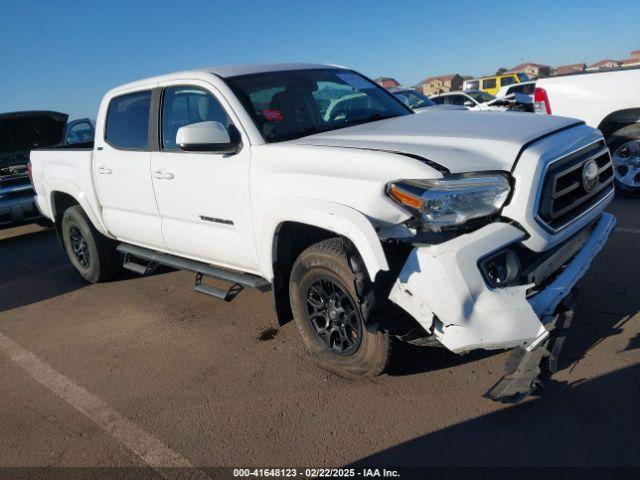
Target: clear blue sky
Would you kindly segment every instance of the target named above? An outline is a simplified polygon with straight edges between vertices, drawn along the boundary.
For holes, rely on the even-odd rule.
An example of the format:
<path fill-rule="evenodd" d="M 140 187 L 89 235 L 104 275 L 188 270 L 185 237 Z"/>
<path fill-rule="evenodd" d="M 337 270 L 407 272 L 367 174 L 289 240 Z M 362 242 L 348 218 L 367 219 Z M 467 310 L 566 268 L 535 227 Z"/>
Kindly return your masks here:
<path fill-rule="evenodd" d="M 638 19 L 640 0 L 472 1 L 397 1 L 357 0 L 287 1 L 267 0 L 79 1 L 3 0 L 0 5 L 0 112 L 31 109 L 52 109 L 70 113 L 74 117 L 95 115 L 101 95 L 113 86 L 149 76 L 196 67 L 222 64 L 294 61 L 323 62 L 347 65 L 371 77 L 390 76 L 409 86 L 430 75 L 453 73 L 480 75 L 528 61 L 554 65 L 578 62 L 592 63 L 603 58 L 627 58 L 631 50 L 640 49 Z"/>

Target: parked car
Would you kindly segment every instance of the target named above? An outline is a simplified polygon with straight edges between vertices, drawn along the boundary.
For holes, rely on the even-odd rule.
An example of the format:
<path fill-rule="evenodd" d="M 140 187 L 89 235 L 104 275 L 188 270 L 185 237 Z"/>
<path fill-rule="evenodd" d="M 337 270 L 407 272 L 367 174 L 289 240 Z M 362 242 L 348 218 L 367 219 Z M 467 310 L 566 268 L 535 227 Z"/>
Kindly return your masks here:
<path fill-rule="evenodd" d="M 539 79 L 536 84 L 535 97 L 535 113 L 574 117 L 582 120 L 588 125 L 602 130 L 612 154 L 616 187 L 621 194 L 640 194 L 640 122 L 640 68 L 627 68 L 620 70 L 570 74 Z"/>
<path fill-rule="evenodd" d="M 509 96 L 516 93 L 528 96 L 532 103 L 534 97 L 536 81 L 530 81 L 528 82 L 524 82 L 501 87 L 496 96 L 498 98 L 508 97 Z"/>
<path fill-rule="evenodd" d="M 20 223 L 37 220 L 41 216 L 36 207 L 34 191 L 28 175 L 28 169 L 29 153 L 31 149 L 59 144 L 62 140 L 67 119 L 67 115 L 59 112 L 45 111 L 26 111 L 0 114 L 0 226 L 8 226 Z"/>
<path fill-rule="evenodd" d="M 95 130 L 95 122 L 88 118 L 82 118 L 68 122 L 65 131 L 64 140 L 64 144 L 69 145 L 92 142 L 94 138 Z"/>
<path fill-rule="evenodd" d="M 384 89 L 354 71 L 327 65 L 280 64 L 256 66 L 220 67 L 155 77 L 115 88 L 106 94 L 98 111 L 94 149 L 68 147 L 33 150 L 30 158 L 39 207 L 54 223 L 72 265 L 88 283 L 113 278 L 122 267 L 145 275 L 161 264 L 196 272 L 195 290 L 231 302 L 244 287 L 273 291 L 277 319 L 281 325 L 294 318 L 308 351 L 326 367 L 349 374 L 376 375 L 388 368 L 392 339 L 422 345 L 440 345 L 457 354 L 477 349 L 516 349 L 513 365 L 518 366 L 488 394 L 496 399 L 519 398 L 537 386 L 537 366 L 543 358 L 556 356 L 560 343 L 554 343 L 570 309 L 570 293 L 606 240 L 616 220 L 604 210 L 613 196 L 610 156 L 600 132 L 573 119 L 549 116 L 441 111 L 438 115 L 416 114 Z M 326 115 L 327 105 L 355 94 L 366 96 L 366 101 L 346 102 L 340 116 Z M 228 281 L 228 290 L 208 285 L 207 277 Z M 580 185 L 568 194 L 564 186 L 576 181 Z"/>
<path fill-rule="evenodd" d="M 495 96 L 500 88 L 519 83 L 526 82 L 530 80 L 527 74 L 523 73 L 510 73 L 506 74 L 484 77 L 476 79 L 467 80 L 463 82 L 463 90 L 481 90 Z"/>
<path fill-rule="evenodd" d="M 512 94 L 506 97 L 498 98 L 483 91 L 477 90 L 469 90 L 467 91 L 458 91 L 445 93 L 430 97 L 432 101 L 439 105 L 450 105 L 463 106 L 471 110 L 504 111 L 524 111 L 533 112 L 533 105 L 531 99 L 525 95 L 517 94 Z"/>
<path fill-rule="evenodd" d="M 459 105 L 437 104 L 428 97 L 412 89 L 399 87 L 392 87 L 387 89 L 408 107 L 417 112 L 421 112 L 429 108 L 456 110 L 468 110 L 466 107 Z"/>

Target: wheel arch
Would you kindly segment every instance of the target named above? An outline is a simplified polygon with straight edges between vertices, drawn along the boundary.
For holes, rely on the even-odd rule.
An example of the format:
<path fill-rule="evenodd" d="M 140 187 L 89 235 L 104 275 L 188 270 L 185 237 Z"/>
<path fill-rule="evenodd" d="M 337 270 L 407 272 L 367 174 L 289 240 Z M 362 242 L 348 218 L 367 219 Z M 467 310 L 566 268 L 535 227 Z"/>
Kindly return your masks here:
<path fill-rule="evenodd" d="M 617 130 L 625 126 L 640 122 L 640 108 L 632 108 L 626 109 L 618 110 L 609 114 L 602 120 L 598 126 L 598 128 L 603 134 L 607 138 Z"/>
<path fill-rule="evenodd" d="M 388 270 L 389 266 L 380 241 L 372 224 L 364 215 L 352 208 L 330 202 L 295 198 L 281 201 L 270 209 L 270 213 L 265 214 L 258 244 L 261 267 L 264 276 L 272 281 L 278 323 L 282 325 L 292 318 L 289 302 L 289 290 L 288 286 L 291 268 L 299 254 L 313 243 L 333 237 L 342 237 L 353 251 L 359 255 L 371 280 L 374 281 L 378 272 Z"/>
<path fill-rule="evenodd" d="M 102 220 L 96 211 L 92 206 L 90 200 L 84 192 L 73 183 L 64 181 L 56 180 L 56 182 L 47 186 L 48 196 L 52 219 L 57 226 L 65 210 L 71 206 L 78 205 L 82 208 L 94 227 L 102 234 L 108 237 L 111 237 Z"/>

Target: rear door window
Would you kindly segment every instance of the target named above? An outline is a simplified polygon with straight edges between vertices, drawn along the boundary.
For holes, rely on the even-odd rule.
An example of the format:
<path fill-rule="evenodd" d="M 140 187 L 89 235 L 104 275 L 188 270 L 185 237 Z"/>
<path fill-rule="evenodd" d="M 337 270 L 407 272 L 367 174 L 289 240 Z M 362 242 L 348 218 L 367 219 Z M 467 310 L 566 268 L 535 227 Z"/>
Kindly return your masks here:
<path fill-rule="evenodd" d="M 131 150 L 147 150 L 149 145 L 148 141 L 149 133 L 149 114 L 151 99 L 151 91 L 142 91 L 113 98 L 110 103 L 108 110 L 105 131 L 105 140 L 115 148 Z"/>

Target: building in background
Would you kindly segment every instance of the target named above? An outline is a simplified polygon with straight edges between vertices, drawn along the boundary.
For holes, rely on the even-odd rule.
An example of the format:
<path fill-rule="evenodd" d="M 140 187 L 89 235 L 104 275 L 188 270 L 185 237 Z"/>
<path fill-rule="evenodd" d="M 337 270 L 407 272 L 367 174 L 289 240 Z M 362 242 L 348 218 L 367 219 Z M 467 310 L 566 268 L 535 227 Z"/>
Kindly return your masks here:
<path fill-rule="evenodd" d="M 578 63 L 576 64 L 564 65 L 553 68 L 553 75 L 562 75 L 581 72 L 585 71 L 586 67 L 586 63 Z"/>
<path fill-rule="evenodd" d="M 461 90 L 463 82 L 462 76 L 458 74 L 451 74 L 449 75 L 435 76 L 427 78 L 416 87 L 416 90 L 421 91 L 425 96 L 434 95 L 454 91 Z"/>
<path fill-rule="evenodd" d="M 632 58 L 625 59 L 620 61 L 621 66 L 624 67 L 629 67 L 640 66 L 640 50 L 635 50 L 630 53 L 631 57 Z"/>
<path fill-rule="evenodd" d="M 379 86 L 386 88 L 398 87 L 401 85 L 394 78 L 388 77 L 379 77 L 374 80 Z"/>
<path fill-rule="evenodd" d="M 543 76 L 549 76 L 551 72 L 551 67 L 547 65 L 538 64 L 529 62 L 530 63 L 524 63 L 516 66 L 504 73 L 523 73 L 527 74 L 531 78 L 535 78 Z"/>
<path fill-rule="evenodd" d="M 605 69 L 610 69 L 619 67 L 621 65 L 621 61 L 609 59 L 605 59 L 590 65 L 585 69 L 588 71 L 595 71 Z"/>

